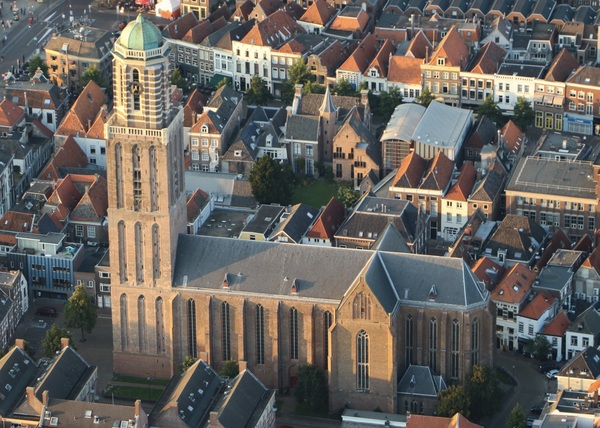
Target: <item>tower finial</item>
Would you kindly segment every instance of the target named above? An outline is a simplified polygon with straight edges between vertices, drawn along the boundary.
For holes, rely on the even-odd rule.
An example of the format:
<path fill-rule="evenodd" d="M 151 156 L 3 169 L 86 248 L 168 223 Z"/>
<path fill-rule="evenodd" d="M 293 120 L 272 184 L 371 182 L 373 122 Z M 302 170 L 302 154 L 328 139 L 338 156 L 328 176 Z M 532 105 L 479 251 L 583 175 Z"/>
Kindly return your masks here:
<path fill-rule="evenodd" d="M 323 113 L 331 113 L 335 111 L 335 108 L 330 90 L 329 85 L 327 85 L 326 90 L 322 104 L 320 108 L 320 112 Z"/>

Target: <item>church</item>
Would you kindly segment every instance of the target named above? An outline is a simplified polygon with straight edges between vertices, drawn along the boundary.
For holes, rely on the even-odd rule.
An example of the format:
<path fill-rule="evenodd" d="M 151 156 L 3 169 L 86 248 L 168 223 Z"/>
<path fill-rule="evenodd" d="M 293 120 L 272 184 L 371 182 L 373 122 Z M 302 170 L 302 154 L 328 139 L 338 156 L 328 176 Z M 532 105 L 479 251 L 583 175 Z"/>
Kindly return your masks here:
<path fill-rule="evenodd" d="M 329 384 L 330 410 L 348 406 L 359 409 L 399 412 L 405 408 L 397 402 L 397 384 L 409 365 L 428 366 L 448 382 L 463 382 L 474 364 L 493 365 L 495 320 L 488 292 L 461 259 L 391 252 L 381 249 L 357 250 L 186 235 L 186 197 L 184 181 L 183 109 L 170 103 L 169 47 L 157 27 L 140 15 L 124 29 L 113 50 L 114 110 L 106 124 L 109 201 L 109 220 L 114 372 L 154 378 L 167 378 L 178 372 L 180 363 L 187 355 L 204 360 L 217 369 L 226 360 L 246 361 L 248 367 L 268 388 L 294 387 L 299 366 L 305 363 L 314 364 L 325 371 Z"/>

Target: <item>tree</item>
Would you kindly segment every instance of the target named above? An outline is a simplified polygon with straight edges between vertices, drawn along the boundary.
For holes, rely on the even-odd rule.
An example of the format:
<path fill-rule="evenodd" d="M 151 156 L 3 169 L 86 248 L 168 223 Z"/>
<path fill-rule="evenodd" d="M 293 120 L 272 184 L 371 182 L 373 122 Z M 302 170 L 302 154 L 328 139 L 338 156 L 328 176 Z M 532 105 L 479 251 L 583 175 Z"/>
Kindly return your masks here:
<path fill-rule="evenodd" d="M 286 164 L 282 164 L 268 156 L 263 156 L 255 162 L 250 173 L 249 179 L 254 197 L 260 204 L 277 203 L 287 205 L 291 202 L 294 186 L 294 177 L 290 167 Z"/>
<path fill-rule="evenodd" d="M 295 91 L 295 85 L 299 84 L 304 86 L 312 81 L 313 77 L 302 59 L 298 57 L 289 69 L 288 80 L 283 83 L 281 99 L 287 103 L 291 103 L 293 99 Z"/>
<path fill-rule="evenodd" d="M 468 419 L 470 416 L 470 411 L 471 401 L 463 386 L 453 385 L 440 392 L 437 405 L 437 415 L 444 417 L 452 417 L 458 412 L 459 412 Z"/>
<path fill-rule="evenodd" d="M 239 373 L 239 366 L 238 361 L 234 360 L 226 360 L 222 362 L 221 367 L 219 374 L 224 377 L 229 377 L 227 378 L 232 379 L 236 377 Z"/>
<path fill-rule="evenodd" d="M 223 86 L 227 85 L 231 87 L 232 85 L 232 84 L 231 80 L 226 77 L 222 77 L 224 78 L 218 82 L 217 85 L 217 89 L 221 88 Z"/>
<path fill-rule="evenodd" d="M 303 88 L 303 92 L 306 93 L 323 94 L 326 92 L 326 88 L 323 86 L 315 82 L 311 82 L 306 83 Z"/>
<path fill-rule="evenodd" d="M 90 82 L 88 81 L 93 81 L 101 87 L 107 89 L 109 85 L 107 80 L 100 70 L 96 65 L 92 65 L 82 75 L 82 87 L 84 87 Z"/>
<path fill-rule="evenodd" d="M 28 70 L 30 74 L 29 75 L 30 80 L 34 75 L 37 69 L 40 68 L 44 75 L 44 76 L 48 77 L 48 67 L 46 63 L 41 57 L 40 55 L 35 55 L 29 59 L 29 63 Z"/>
<path fill-rule="evenodd" d="M 251 105 L 263 105 L 269 102 L 273 98 L 267 86 L 266 81 L 259 76 L 254 74 L 250 83 L 250 86 L 246 93 L 245 98 L 246 102 Z"/>
<path fill-rule="evenodd" d="M 347 208 L 355 204 L 361 196 L 355 190 L 353 186 L 352 182 L 341 182 L 338 188 L 338 193 L 337 197 Z"/>
<path fill-rule="evenodd" d="M 189 369 L 195 362 L 196 361 L 191 355 L 187 355 L 182 363 L 181 362 L 180 368 L 180 372 L 183 373 Z"/>
<path fill-rule="evenodd" d="M 532 342 L 532 353 L 535 358 L 539 360 L 544 361 L 548 359 L 548 355 L 552 352 L 552 346 L 545 336 L 541 335 L 537 335 Z"/>
<path fill-rule="evenodd" d="M 55 355 L 56 352 L 62 350 L 61 339 L 64 338 L 69 338 L 69 345 L 74 346 L 71 335 L 66 329 L 58 327 L 56 324 L 53 324 L 46 332 L 45 336 L 42 341 L 42 354 L 45 356 L 50 358 Z"/>
<path fill-rule="evenodd" d="M 294 392 L 295 397 L 298 403 L 304 404 L 308 405 L 313 412 L 317 412 L 326 411 L 328 407 L 328 399 L 327 384 L 324 373 L 317 366 L 310 364 L 302 364 L 298 370 L 298 380 Z"/>
<path fill-rule="evenodd" d="M 502 117 L 502 110 L 498 107 L 498 103 L 494 102 L 494 101 L 491 95 L 486 98 L 486 100 L 477 108 L 477 114 L 479 118 L 486 116 L 492 121 L 497 124 Z"/>
<path fill-rule="evenodd" d="M 80 341 L 85 341 L 84 331 L 90 334 L 96 323 L 97 317 L 96 307 L 93 302 L 91 297 L 85 290 L 84 285 L 80 285 L 75 288 L 73 295 L 69 299 L 65 307 L 65 323 L 67 327 L 79 328 L 81 331 L 81 337 Z"/>
<path fill-rule="evenodd" d="M 465 389 L 469 397 L 471 405 L 470 412 L 473 418 L 477 420 L 485 416 L 491 416 L 498 410 L 501 402 L 502 395 L 502 391 L 499 386 L 494 370 L 486 366 L 475 365 L 471 374 L 467 379 L 465 385 Z"/>
<path fill-rule="evenodd" d="M 517 101 L 514 107 L 514 114 L 512 120 L 522 131 L 526 131 L 527 127 L 529 127 L 533 122 L 535 114 L 530 102 L 523 97 L 518 97 Z"/>
<path fill-rule="evenodd" d="M 380 96 L 379 103 L 377 107 L 376 112 L 382 118 L 383 122 L 387 122 L 390 118 L 394 111 L 397 106 L 402 103 L 403 98 L 401 92 L 396 86 L 392 86 L 389 91 L 381 91 Z"/>
<path fill-rule="evenodd" d="M 355 97 L 360 96 L 358 92 L 347 80 L 343 78 L 337 82 L 334 86 L 332 90 L 333 93 L 339 96 L 350 96 Z"/>
<path fill-rule="evenodd" d="M 417 97 L 416 98 L 417 102 L 425 107 L 428 107 L 431 102 L 434 101 L 435 97 L 429 90 L 426 86 L 421 92 L 421 94 Z"/>
<path fill-rule="evenodd" d="M 184 94 L 186 94 L 190 91 L 190 87 L 187 81 L 183 76 L 180 71 L 179 68 L 175 68 L 171 75 L 171 83 L 176 86 L 182 90 Z"/>
<path fill-rule="evenodd" d="M 518 402 L 513 408 L 507 420 L 506 424 L 506 428 L 526 428 L 527 424 L 526 423 L 526 416 L 521 406 Z"/>

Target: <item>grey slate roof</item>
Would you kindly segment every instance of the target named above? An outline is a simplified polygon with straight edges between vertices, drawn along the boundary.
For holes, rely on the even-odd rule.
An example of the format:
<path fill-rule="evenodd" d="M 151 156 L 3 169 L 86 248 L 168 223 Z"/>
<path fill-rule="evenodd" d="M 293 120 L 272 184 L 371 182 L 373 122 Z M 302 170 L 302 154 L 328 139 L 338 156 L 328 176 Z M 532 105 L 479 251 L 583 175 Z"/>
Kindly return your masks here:
<path fill-rule="evenodd" d="M 570 5 L 566 4 L 557 5 L 552 16 L 552 20 L 559 20 L 563 22 L 567 22 L 571 21 L 572 17 L 574 16 L 575 10 Z"/>
<path fill-rule="evenodd" d="M 257 233 L 265 234 L 272 227 L 273 223 L 278 221 L 282 214 L 285 208 L 279 205 L 272 205 L 262 204 L 256 214 L 247 224 L 243 229 L 242 232 Z"/>
<path fill-rule="evenodd" d="M 377 240 L 371 247 L 372 250 L 375 250 L 391 252 L 396 252 L 411 253 L 410 249 L 407 245 L 402 236 L 393 223 L 390 222 L 385 228 L 383 232 L 379 236 Z"/>
<path fill-rule="evenodd" d="M 298 115 L 290 115 L 287 119 L 285 135 L 286 139 L 306 141 L 318 141 L 319 137 L 319 129 L 320 119 L 318 116 Z"/>
<path fill-rule="evenodd" d="M 331 97 L 335 108 L 338 109 L 338 119 L 343 120 L 353 107 L 357 107 L 359 111 L 360 116 L 364 117 L 364 106 L 360 105 L 361 98 L 359 97 L 332 95 Z M 320 107 L 322 106 L 325 94 L 314 94 L 303 94 L 298 106 L 298 114 L 315 116 L 319 116 Z"/>
<path fill-rule="evenodd" d="M 219 423 L 225 428 L 254 427 L 268 404 L 270 399 L 275 392 L 266 388 L 248 369 L 241 373 L 231 382 L 231 392 L 227 395 L 218 418 Z"/>
<path fill-rule="evenodd" d="M 485 255 L 490 254 L 496 256 L 499 249 L 507 251 L 506 256 L 508 259 L 526 261 L 530 260 L 533 254 L 542 243 L 547 233 L 539 224 L 524 216 L 508 214 L 496 230 L 488 242 L 485 248 Z"/>
<path fill-rule="evenodd" d="M 588 379 L 592 378 L 597 380 L 600 376 L 600 351 L 592 347 L 588 347 L 570 359 L 556 376 L 571 377 L 578 377 L 581 372 L 583 377 Z"/>
<path fill-rule="evenodd" d="M 462 259 L 431 256 L 381 252 L 301 245 L 289 245 L 278 243 L 220 238 L 195 235 L 179 235 L 173 284 L 177 287 L 187 287 L 231 293 L 239 291 L 285 297 L 289 299 L 323 299 L 341 301 L 348 289 L 362 271 L 366 271 L 365 279 L 375 296 L 387 312 L 392 312 L 397 303 L 404 301 L 417 306 L 471 307 L 487 303 L 488 296 L 483 284 L 479 283 Z M 432 285 L 436 285 L 437 293 L 434 300 L 428 299 Z M 291 294 L 292 284 L 297 285 L 297 295 Z M 228 289 L 223 289 L 223 283 L 227 277 Z"/>
<path fill-rule="evenodd" d="M 315 220 L 319 212 L 319 210 L 303 203 L 299 203 L 291 207 L 289 214 L 284 213 L 280 222 L 270 236 L 268 240 L 274 240 L 278 236 L 282 234 L 286 235 L 294 243 L 299 243 L 304 235 Z"/>
<path fill-rule="evenodd" d="M 573 323 L 572 322 L 567 331 L 583 333 L 586 334 L 590 334 L 594 336 L 600 334 L 600 313 L 598 310 L 598 303 L 592 305 L 579 315 Z M 600 376 L 600 371 L 598 373 Z"/>
<path fill-rule="evenodd" d="M 40 383 L 35 388 L 35 395 L 41 401 L 43 391 L 49 391 L 50 396 L 57 399 L 74 399 L 80 391 L 81 385 L 87 381 L 95 369 L 95 367 L 90 365 L 75 351 L 70 347 L 65 347 L 61 352 L 59 356 L 52 362 L 51 366 Z"/>
<path fill-rule="evenodd" d="M 470 195 L 468 200 L 488 202 L 493 202 L 494 199 L 503 188 L 504 178 L 502 174 L 495 170 L 490 170 L 483 179 L 476 183 L 471 195 Z"/>
<path fill-rule="evenodd" d="M 437 398 L 439 392 L 447 388 L 442 376 L 434 375 L 428 366 L 410 365 L 409 366 L 398 384 L 397 390 L 399 394 L 409 394 L 417 396 L 424 396 L 432 398 Z"/>
<path fill-rule="evenodd" d="M 507 191 L 526 192 L 531 193 L 578 197 L 596 200 L 596 196 L 593 166 L 591 162 L 562 162 L 547 158 L 529 157 L 520 159 L 506 188 Z"/>
<path fill-rule="evenodd" d="M 546 266 L 541 271 L 537 278 L 534 288 L 538 289 L 547 290 L 558 292 L 565 288 L 572 278 L 574 273 L 568 267 L 560 266 Z"/>
<path fill-rule="evenodd" d="M 3 416 L 10 414 L 20 399 L 26 388 L 35 377 L 37 370 L 37 366 L 33 360 L 19 347 L 15 346 L 0 360 L 0 415 Z"/>

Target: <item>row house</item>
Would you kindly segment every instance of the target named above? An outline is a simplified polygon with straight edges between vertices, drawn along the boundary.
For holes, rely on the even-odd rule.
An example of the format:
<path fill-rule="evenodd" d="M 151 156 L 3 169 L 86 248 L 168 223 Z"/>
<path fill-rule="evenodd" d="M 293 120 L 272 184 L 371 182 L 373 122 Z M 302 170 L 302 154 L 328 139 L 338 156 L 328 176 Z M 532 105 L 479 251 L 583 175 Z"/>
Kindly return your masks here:
<path fill-rule="evenodd" d="M 558 4 L 555 9 L 553 13 L 549 22 L 554 24 L 560 26 L 568 22 L 571 22 L 575 13 L 575 8 L 574 8 L 567 4 Z"/>
<path fill-rule="evenodd" d="M 13 194 L 14 182 L 14 166 L 13 162 L 14 158 L 14 154 L 10 154 L 0 150 L 0 216 L 1 216 L 11 209 L 15 201 L 15 195 Z"/>
<path fill-rule="evenodd" d="M 367 87 L 373 94 L 378 94 L 382 91 L 389 89 L 387 84 L 389 72 L 390 58 L 395 50 L 395 48 L 390 40 L 385 40 L 379 49 L 377 54 L 371 63 L 363 73 L 363 82 L 367 83 Z"/>
<path fill-rule="evenodd" d="M 405 56 L 394 55 L 390 57 L 389 66 L 387 77 L 387 92 L 396 87 L 403 97 L 403 101 L 409 103 L 414 102 L 420 97 L 422 88 L 421 79 L 421 69 L 422 59 Z"/>
<path fill-rule="evenodd" d="M 534 352 L 530 345 L 539 333 L 543 330 L 544 326 L 554 318 L 560 310 L 560 306 L 556 298 L 543 292 L 534 293 L 530 294 L 530 299 L 526 306 L 519 312 L 516 318 L 517 326 L 517 339 L 519 352 L 524 352 L 526 348 L 530 353 Z"/>
<path fill-rule="evenodd" d="M 213 7 L 217 5 L 219 1 L 213 0 L 181 0 L 181 15 L 193 14 L 197 19 L 205 20 L 211 13 Z"/>
<path fill-rule="evenodd" d="M 579 65 L 575 57 L 567 50 L 563 48 L 553 59 L 544 77 L 535 81 L 534 102 L 532 105 L 535 113 L 535 126 L 542 129 L 561 131 L 563 130 L 563 117 L 564 113 L 566 81 L 572 72 L 577 69 Z"/>
<path fill-rule="evenodd" d="M 330 23 L 338 12 L 334 7 L 325 0 L 315 0 L 307 9 L 305 13 L 300 18 L 297 23 L 303 27 L 307 33 L 316 34 L 320 34 Z"/>
<path fill-rule="evenodd" d="M 517 320 L 520 313 L 526 306 L 529 302 L 529 297 L 532 291 L 532 285 L 536 277 L 536 273 L 530 270 L 524 265 L 518 263 L 508 269 L 501 280 L 491 293 L 490 298 L 496 305 L 497 313 L 496 321 L 497 343 L 499 349 L 512 351 L 518 349 L 518 325 Z"/>
<path fill-rule="evenodd" d="M 105 308 L 110 309 L 111 307 L 110 273 L 109 252 L 107 251 L 94 268 L 96 276 L 96 303 L 99 308 Z"/>
<path fill-rule="evenodd" d="M 547 63 L 551 61 L 554 51 L 554 47 L 558 39 L 558 33 L 555 25 L 549 23 L 535 22 L 532 27 L 532 31 L 525 31 L 525 28 L 521 28 L 513 33 L 513 40 L 510 59 L 522 61 L 534 61 L 542 63 Z"/>
<path fill-rule="evenodd" d="M 484 169 L 488 169 L 491 165 L 491 158 L 494 156 L 488 156 L 489 146 L 496 148 L 497 138 L 497 126 L 486 116 L 482 116 L 475 125 L 473 131 L 463 146 L 463 160 L 472 162 L 477 167 L 481 167 Z M 483 153 L 483 161 L 482 158 L 482 151 Z"/>
<path fill-rule="evenodd" d="M 481 45 L 483 46 L 490 42 L 493 42 L 507 52 L 511 51 L 512 45 L 513 26 L 507 18 L 496 18 L 490 25 L 489 30 L 484 35 L 481 40 Z"/>
<path fill-rule="evenodd" d="M 538 334 L 546 338 L 551 345 L 551 359 L 557 361 L 563 361 L 565 358 L 564 350 L 566 346 L 564 344 L 567 330 L 570 326 L 570 322 L 563 311 L 559 311 L 554 318 L 545 325 Z"/>
<path fill-rule="evenodd" d="M 228 85 L 224 85 L 216 91 L 211 99 L 204 108 L 203 112 L 197 116 L 196 121 L 190 130 L 190 148 L 191 170 L 216 172 L 220 171 L 221 156 L 223 156 L 232 142 L 234 136 L 240 128 L 242 121 L 246 116 L 246 106 L 242 94 L 234 90 Z"/>
<path fill-rule="evenodd" d="M 554 253 L 548 261 L 546 265 L 542 268 L 534 285 L 535 290 L 542 291 L 558 299 L 559 305 L 566 308 L 572 308 L 573 284 L 574 274 L 581 265 L 584 259 L 584 252 L 570 249 L 571 244 L 567 235 L 561 229 L 560 233 L 556 233 L 552 240 L 549 241 L 548 247 L 555 247 Z M 555 243 L 555 239 L 557 235 L 563 235 L 561 244 Z M 545 259 L 548 248 L 541 256 L 542 260 Z M 539 268 L 540 262 L 534 269 Z M 564 248 L 560 248 L 560 244 L 564 245 Z"/>
<path fill-rule="evenodd" d="M 541 1 L 535 2 L 532 10 L 527 20 L 528 24 L 537 22 L 548 23 L 558 3 L 554 0 L 539 0 Z"/>
<path fill-rule="evenodd" d="M 2 270 L 0 273 L 0 345 L 2 349 L 6 349 L 11 341 L 19 323 L 29 308 L 29 297 L 27 281 L 21 271 L 17 270 Z"/>
<path fill-rule="evenodd" d="M 597 32 L 594 28 L 594 25 L 581 22 L 572 21 L 564 24 L 559 31 L 558 36 L 558 44 L 554 47 L 558 50 L 565 48 L 572 53 L 580 64 L 586 64 L 589 60 L 596 61 L 597 39 Z"/>
<path fill-rule="evenodd" d="M 475 57 L 469 69 L 465 70 L 460 73 L 461 83 L 461 104 L 479 105 L 484 102 L 487 98 L 494 95 L 494 75 L 498 70 L 506 54 L 504 50 L 494 42 L 487 42 L 479 51 Z"/>
<path fill-rule="evenodd" d="M 429 239 L 437 239 L 442 236 L 441 224 L 442 200 L 450 188 L 452 175 L 454 171 L 454 163 L 441 151 L 433 158 L 428 161 L 414 152 L 403 159 L 389 189 L 389 198 L 407 200 L 429 216 Z"/>
<path fill-rule="evenodd" d="M 367 33 L 372 32 L 374 25 L 374 18 L 369 15 L 363 8 L 354 6 L 345 6 L 333 19 L 331 23 L 322 33 L 327 36 L 344 40 L 345 39 L 363 39 Z"/>
<path fill-rule="evenodd" d="M 574 274 L 574 297 L 579 300 L 583 300 L 591 303 L 595 303 L 599 301 L 600 291 L 600 251 L 597 246 Z"/>
<path fill-rule="evenodd" d="M 309 70 L 316 79 L 316 83 L 327 86 L 336 82 L 336 70 L 344 63 L 356 46 L 356 42 L 348 41 L 342 41 L 335 39 L 326 39 L 323 43 L 323 49 L 317 52 L 313 52 L 308 55 L 306 63 Z"/>
<path fill-rule="evenodd" d="M 456 27 L 452 27 L 445 36 L 435 50 L 430 59 L 426 58 L 424 63 L 420 66 L 423 78 L 423 87 L 428 89 L 437 99 L 441 99 L 445 103 L 454 105 L 458 105 L 460 101 L 460 73 L 465 71 L 470 59 L 471 53 L 469 48 L 460 35 Z"/>
<path fill-rule="evenodd" d="M 570 359 L 578 353 L 589 347 L 597 348 L 600 344 L 600 311 L 597 303 L 593 303 L 590 307 L 580 314 L 570 326 L 566 333 L 565 350 L 566 358 Z"/>
<path fill-rule="evenodd" d="M 233 82 L 234 68 L 233 52 L 232 47 L 234 41 L 243 39 L 248 32 L 254 27 L 255 21 L 252 20 L 242 23 L 234 21 L 220 31 L 210 35 L 201 44 L 209 43 L 212 47 L 214 62 L 214 70 L 215 74 L 208 86 L 214 87 L 225 78 L 229 81 Z M 229 31 L 224 31 L 229 28 Z"/>
<path fill-rule="evenodd" d="M 346 215 L 346 207 L 337 199 L 333 196 L 324 208 L 322 208 L 317 217 L 302 239 L 301 244 L 324 246 L 333 246 L 335 243 L 335 234 L 345 219 Z"/>
<path fill-rule="evenodd" d="M 505 177 L 503 173 L 495 169 L 491 169 L 485 173 L 486 169 L 482 169 L 482 173 L 485 172 L 482 178 L 477 181 L 468 199 L 468 214 L 470 218 L 477 210 L 481 211 L 484 217 L 492 221 L 497 221 L 500 217 L 501 209 L 503 208 L 502 199 L 505 181 Z"/>
<path fill-rule="evenodd" d="M 533 104 L 535 83 L 543 74 L 546 66 L 533 63 L 516 62 L 511 62 L 505 61 L 499 68 L 497 72 L 493 75 L 494 81 L 494 100 L 502 111 L 512 111 L 518 99 L 522 97 L 531 104 Z"/>
<path fill-rule="evenodd" d="M 506 188 L 506 212 L 525 216 L 552 230 L 557 227 L 562 227 L 573 239 L 577 239 L 586 234 L 593 234 L 598 223 L 598 216 L 597 183 L 596 179 L 598 167 L 590 162 L 580 161 L 564 161 L 546 158 L 526 157 L 519 161 Z"/>
<path fill-rule="evenodd" d="M 470 162 L 465 162 L 460 172 L 456 173 L 457 177 L 453 180 L 454 182 L 447 194 L 443 196 L 441 206 L 441 226 L 442 236 L 445 241 L 454 241 L 459 231 L 469 219 L 468 210 L 468 198 L 475 184 L 477 176 L 477 172 Z"/>
<path fill-rule="evenodd" d="M 252 77 L 256 75 L 262 78 L 266 83 L 271 93 L 273 88 L 271 69 L 273 65 L 272 50 L 280 46 L 299 34 L 306 32 L 296 21 L 283 11 L 279 10 L 260 22 L 255 22 L 254 27 L 240 40 L 232 40 L 232 45 L 234 69 L 233 74 L 234 87 L 238 90 L 245 91 L 249 88 Z M 288 66 L 292 66 L 292 58 L 288 58 Z"/>
<path fill-rule="evenodd" d="M 506 16 L 506 20 L 507 19 L 515 24 L 515 26 L 521 26 L 526 25 L 529 16 L 533 9 L 533 3 L 529 0 L 515 0 L 514 5 L 510 11 Z"/>
<path fill-rule="evenodd" d="M 353 88 L 358 89 L 364 78 L 364 74 L 377 55 L 380 43 L 372 33 L 369 33 L 360 43 L 356 49 L 352 52 L 350 54 L 344 63 L 337 68 L 336 73 L 336 81 L 346 80 Z"/>
<path fill-rule="evenodd" d="M 565 110 L 563 125 L 563 129 L 568 132 L 590 135 L 597 133 L 600 127 L 594 125 L 594 119 L 600 117 L 600 69 L 589 66 L 582 66 L 577 70 L 566 80 L 565 95 Z"/>

